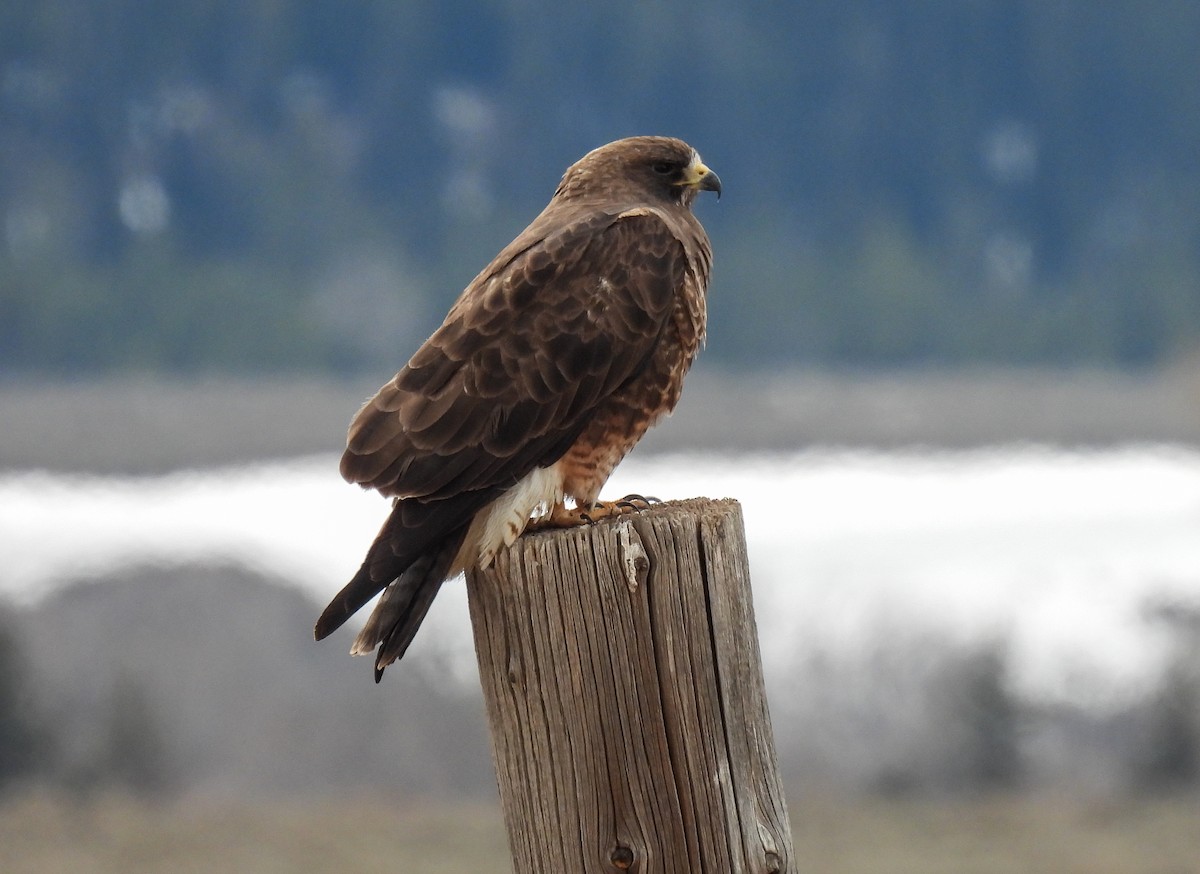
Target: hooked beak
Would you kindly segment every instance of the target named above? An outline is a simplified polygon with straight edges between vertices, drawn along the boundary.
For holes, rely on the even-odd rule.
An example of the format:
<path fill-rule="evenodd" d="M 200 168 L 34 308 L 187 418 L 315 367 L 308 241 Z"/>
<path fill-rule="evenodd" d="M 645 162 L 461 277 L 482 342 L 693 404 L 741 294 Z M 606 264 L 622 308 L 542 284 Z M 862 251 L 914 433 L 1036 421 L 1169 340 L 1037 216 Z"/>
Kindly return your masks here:
<path fill-rule="evenodd" d="M 683 178 L 680 184 L 704 191 L 712 191 L 716 193 L 719 201 L 722 189 L 720 177 L 696 157 L 685 169 Z"/>

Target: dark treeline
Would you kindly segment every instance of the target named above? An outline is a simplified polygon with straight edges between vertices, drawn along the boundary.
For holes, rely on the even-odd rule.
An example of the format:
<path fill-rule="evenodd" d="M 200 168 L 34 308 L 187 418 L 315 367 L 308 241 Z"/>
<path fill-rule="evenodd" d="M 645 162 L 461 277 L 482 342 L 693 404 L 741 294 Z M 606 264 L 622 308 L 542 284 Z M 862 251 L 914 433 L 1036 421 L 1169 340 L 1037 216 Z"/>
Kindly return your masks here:
<path fill-rule="evenodd" d="M 366 661 L 346 657 L 347 636 L 317 647 L 308 632 L 317 606 L 293 589 L 238 567 L 141 567 L 63 587 L 34 606 L 0 606 L 0 797 L 36 784 L 83 796 L 114 789 L 149 796 L 190 792 L 309 794 L 364 789 L 406 796 L 487 797 L 494 792 L 482 699 L 470 668 L 420 638 L 404 666 L 375 687 Z M 883 621 L 871 647 L 842 654 L 798 647 L 767 668 L 775 736 L 784 776 L 795 792 L 842 790 L 921 796 L 1020 790 L 1080 791 L 1118 797 L 1200 790 L 1200 610 L 1184 605 L 1149 606 L 1144 620 L 1161 627 L 1167 647 L 1163 670 L 1140 694 L 1125 700 L 1038 701 L 1015 691 L 1007 638 L 952 639 L 942 632 Z"/>
<path fill-rule="evenodd" d="M 1200 85 L 1196 73 L 1200 5 L 1186 0 L 1096 3 L 1091 0 L 814 0 L 805 3 L 617 0 L 585 9 L 537 0 L 453 0 L 266 2 L 8 0 L 0 10 L 0 364 L 7 373 L 76 374 L 86 369 L 253 372 L 391 367 L 425 333 L 466 280 L 544 204 L 562 169 L 589 148 L 620 136 L 658 131 L 688 138 L 722 174 L 728 196 L 700 207 L 717 249 L 710 356 L 728 365 L 1156 364 L 1193 351 L 1200 333 Z"/>

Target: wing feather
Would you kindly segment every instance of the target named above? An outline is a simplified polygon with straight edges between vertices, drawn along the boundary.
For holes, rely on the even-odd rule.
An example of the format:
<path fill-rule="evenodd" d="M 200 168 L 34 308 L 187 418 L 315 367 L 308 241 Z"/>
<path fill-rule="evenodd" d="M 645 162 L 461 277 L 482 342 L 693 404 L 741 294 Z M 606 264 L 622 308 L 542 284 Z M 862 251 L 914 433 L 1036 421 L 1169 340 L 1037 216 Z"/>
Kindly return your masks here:
<path fill-rule="evenodd" d="M 647 210 L 631 216 L 589 213 L 484 271 L 458 301 L 445 322 L 353 421 L 341 467 L 344 478 L 388 495 L 439 500 L 460 492 L 509 484 L 564 453 L 597 404 L 644 368 L 666 323 L 688 266 L 684 247 L 661 217 Z"/>

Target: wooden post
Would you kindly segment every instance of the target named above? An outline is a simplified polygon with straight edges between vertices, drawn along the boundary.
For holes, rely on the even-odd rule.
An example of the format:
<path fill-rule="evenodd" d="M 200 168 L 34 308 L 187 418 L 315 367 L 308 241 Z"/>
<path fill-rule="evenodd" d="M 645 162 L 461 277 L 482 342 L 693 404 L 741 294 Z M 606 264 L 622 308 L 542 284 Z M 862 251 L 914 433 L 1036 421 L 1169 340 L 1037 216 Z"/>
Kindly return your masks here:
<path fill-rule="evenodd" d="M 491 568 L 467 575 L 471 614 L 499 784 L 515 872 L 522 874 L 707 874 L 795 872 L 796 866 L 763 687 L 740 505 L 735 501 L 694 499 L 574 529 L 530 534 L 499 555 Z"/>

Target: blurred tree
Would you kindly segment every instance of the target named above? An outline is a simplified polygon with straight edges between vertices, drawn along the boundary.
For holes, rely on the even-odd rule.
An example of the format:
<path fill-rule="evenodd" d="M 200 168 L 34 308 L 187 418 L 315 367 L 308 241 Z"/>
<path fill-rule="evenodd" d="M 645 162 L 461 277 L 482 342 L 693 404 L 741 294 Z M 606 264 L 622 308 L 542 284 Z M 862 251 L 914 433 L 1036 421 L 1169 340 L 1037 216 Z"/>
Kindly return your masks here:
<path fill-rule="evenodd" d="M 1156 692 L 1147 706 L 1145 736 L 1140 752 L 1133 763 L 1133 781 L 1137 789 L 1150 792 L 1167 792 L 1191 789 L 1200 785 L 1200 607 L 1183 604 L 1168 603 L 1151 606 L 1148 611 L 1150 618 L 1162 624 L 1173 638 L 1174 652 Z"/>
<path fill-rule="evenodd" d="M 1200 3 L 1160 0 L 1151 14 L 1136 4 L 1030 0 L 930 0 L 919 5 L 867 0 L 651 3 L 623 0 L 583 10 L 538 0 L 277 3 L 186 0 L 148 10 L 145 3 L 12 0 L 0 14 L 0 369 L 30 372 L 146 368 L 241 371 L 380 367 L 379 351 L 356 353 L 307 313 L 331 267 L 353 251 L 388 250 L 422 281 L 397 284 L 397 304 L 416 315 L 439 311 L 546 200 L 562 168 L 592 146 L 631 133 L 677 133 L 699 146 L 728 183 L 726 202 L 703 210 L 717 248 L 712 357 L 748 367 L 775 361 L 877 367 L 958 363 L 1155 364 L 1200 345 L 1200 109 L 1192 60 L 1200 32 Z"/>
<path fill-rule="evenodd" d="M 41 764 L 40 759 L 44 747 L 41 740 L 38 722 L 34 714 L 33 697 L 28 684 L 29 675 L 15 630 L 13 616 L 5 609 L 0 609 L 0 794 L 19 779 L 33 775 Z"/>
<path fill-rule="evenodd" d="M 999 646 L 982 649 L 970 656 L 961 666 L 962 718 L 966 742 L 963 750 L 966 781 L 974 788 L 989 790 L 1012 788 L 1021 776 L 1019 740 L 1018 706 L 1008 688 L 1007 653 Z"/>
<path fill-rule="evenodd" d="M 1141 757 L 1134 764 L 1134 782 L 1137 788 L 1151 792 L 1167 792 L 1195 787 L 1200 781 L 1200 686 L 1194 665 L 1177 663 L 1169 668 L 1149 708 L 1149 727 Z"/>
<path fill-rule="evenodd" d="M 171 760 L 156 708 L 152 704 L 142 685 L 126 674 L 119 674 L 110 696 L 106 730 L 96 769 L 104 783 L 141 795 L 157 795 L 172 787 Z"/>

